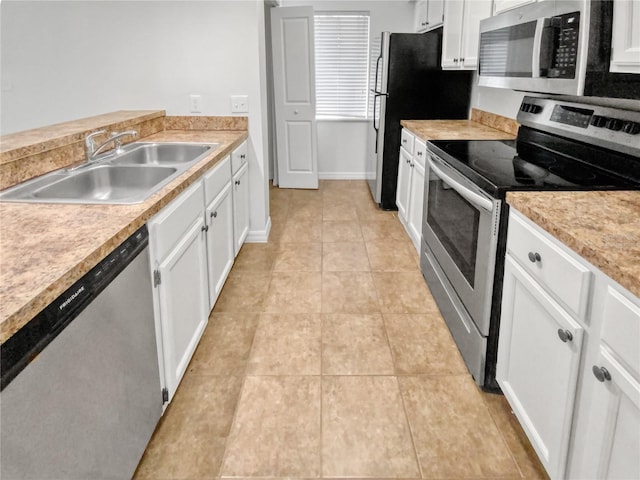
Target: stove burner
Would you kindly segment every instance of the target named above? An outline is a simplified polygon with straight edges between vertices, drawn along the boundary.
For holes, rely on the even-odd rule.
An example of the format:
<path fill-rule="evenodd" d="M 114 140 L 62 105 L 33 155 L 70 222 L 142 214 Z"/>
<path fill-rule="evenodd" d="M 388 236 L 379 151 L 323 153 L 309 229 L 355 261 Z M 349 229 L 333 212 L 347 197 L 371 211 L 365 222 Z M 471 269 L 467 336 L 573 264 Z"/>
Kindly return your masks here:
<path fill-rule="evenodd" d="M 564 165 L 552 165 L 547 169 L 551 172 L 571 182 L 576 184 L 580 184 L 586 182 L 592 181 L 597 178 L 596 174 L 592 172 L 584 170 L 580 170 Z"/>

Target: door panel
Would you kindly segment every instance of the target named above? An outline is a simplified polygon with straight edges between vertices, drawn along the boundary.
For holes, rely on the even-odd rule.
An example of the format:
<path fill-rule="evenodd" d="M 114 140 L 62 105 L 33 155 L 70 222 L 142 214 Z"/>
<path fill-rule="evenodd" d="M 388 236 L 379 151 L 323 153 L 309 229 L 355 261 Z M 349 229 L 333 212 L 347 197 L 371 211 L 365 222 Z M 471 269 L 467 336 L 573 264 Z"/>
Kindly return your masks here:
<path fill-rule="evenodd" d="M 274 91 L 276 111 L 277 160 L 279 186 L 286 188 L 318 188 L 317 153 L 317 138 L 315 114 L 315 73 L 313 11 L 313 7 L 288 7 L 284 8 L 273 8 L 271 12 L 273 53 Z"/>

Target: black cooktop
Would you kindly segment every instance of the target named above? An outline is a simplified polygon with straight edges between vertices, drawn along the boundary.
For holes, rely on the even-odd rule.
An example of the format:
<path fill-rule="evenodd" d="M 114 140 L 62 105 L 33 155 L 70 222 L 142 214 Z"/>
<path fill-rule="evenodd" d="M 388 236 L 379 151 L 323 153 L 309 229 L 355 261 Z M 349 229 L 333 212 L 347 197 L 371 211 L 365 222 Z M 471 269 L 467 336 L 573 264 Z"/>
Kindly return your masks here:
<path fill-rule="evenodd" d="M 521 190 L 629 190 L 640 189 L 640 167 L 638 160 L 626 155 L 576 143 L 535 131 L 525 131 L 522 126 L 517 140 L 449 140 L 429 141 L 429 148 L 440 157 L 494 197 L 503 198 L 506 191 Z"/>

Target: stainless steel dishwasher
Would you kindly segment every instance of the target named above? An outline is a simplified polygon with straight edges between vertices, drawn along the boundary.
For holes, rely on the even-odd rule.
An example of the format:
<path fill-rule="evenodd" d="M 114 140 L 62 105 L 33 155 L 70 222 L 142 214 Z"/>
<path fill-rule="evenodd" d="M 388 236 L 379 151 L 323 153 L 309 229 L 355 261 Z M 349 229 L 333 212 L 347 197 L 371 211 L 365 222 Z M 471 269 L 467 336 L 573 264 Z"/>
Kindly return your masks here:
<path fill-rule="evenodd" d="M 143 227 L 134 234 L 0 347 L 2 377 L 0 399 L 0 475 L 2 479 L 76 479 L 131 478 L 162 413 L 163 398 L 159 372 L 150 275 L 147 227 Z"/>

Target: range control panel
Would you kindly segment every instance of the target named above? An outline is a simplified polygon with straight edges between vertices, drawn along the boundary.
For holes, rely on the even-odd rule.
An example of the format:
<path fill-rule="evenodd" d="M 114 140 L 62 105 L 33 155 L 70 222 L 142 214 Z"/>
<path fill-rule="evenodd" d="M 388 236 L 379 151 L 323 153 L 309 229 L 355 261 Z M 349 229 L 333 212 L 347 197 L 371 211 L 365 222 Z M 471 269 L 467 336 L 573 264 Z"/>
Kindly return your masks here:
<path fill-rule="evenodd" d="M 521 124 L 529 127 L 552 132 L 587 143 L 601 146 L 640 157 L 640 111 L 619 109 L 606 106 L 566 102 L 552 98 L 536 97 L 524 97 L 517 116 L 517 121 Z"/>

